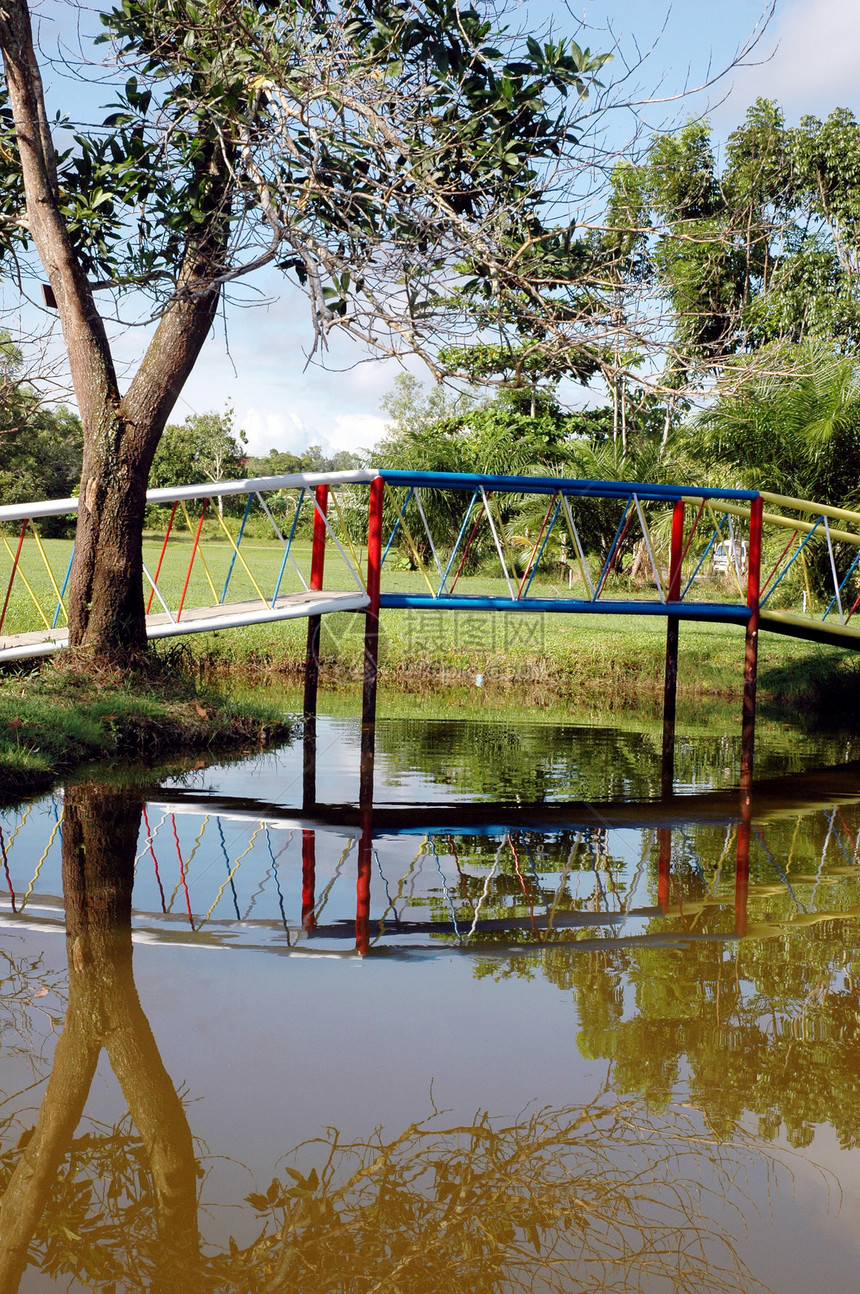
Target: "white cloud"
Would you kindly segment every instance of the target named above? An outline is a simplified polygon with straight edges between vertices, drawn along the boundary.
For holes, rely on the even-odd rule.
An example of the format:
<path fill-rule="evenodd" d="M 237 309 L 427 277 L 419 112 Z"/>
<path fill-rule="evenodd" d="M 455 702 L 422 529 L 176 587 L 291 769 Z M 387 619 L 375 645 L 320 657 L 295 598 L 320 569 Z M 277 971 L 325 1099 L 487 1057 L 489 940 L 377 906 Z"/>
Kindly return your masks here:
<path fill-rule="evenodd" d="M 355 452 L 371 449 L 384 433 L 385 423 L 384 418 L 368 413 L 334 413 L 321 417 L 319 423 L 306 422 L 297 414 L 270 407 L 256 405 L 237 412 L 236 424 L 246 432 L 249 454 L 265 456 L 272 449 L 300 454 L 311 444 L 318 444 L 326 455 L 331 455 L 340 450 Z"/>
<path fill-rule="evenodd" d="M 366 413 L 346 414 L 336 415 L 331 428 L 329 442 L 333 450 L 346 450 L 353 452 L 370 449 L 384 435 L 386 423 L 382 417 Z"/>
<path fill-rule="evenodd" d="M 270 408 L 250 406 L 243 411 L 237 410 L 236 425 L 245 432 L 248 440 L 247 449 L 250 454 L 264 456 L 272 449 L 300 454 L 314 438 L 314 429 L 307 426 L 297 414 Z"/>
<path fill-rule="evenodd" d="M 856 0 L 791 0 L 778 7 L 774 22 L 767 34 L 766 47 L 775 48 L 771 58 L 759 66 L 739 70 L 734 77 L 734 89 L 727 106 L 736 118 L 739 102 L 749 103 L 759 96 L 776 99 L 791 119 L 807 113 L 824 116 L 837 106 L 860 111 L 860 84 L 858 80 L 858 47 L 860 43 L 860 3 Z"/>

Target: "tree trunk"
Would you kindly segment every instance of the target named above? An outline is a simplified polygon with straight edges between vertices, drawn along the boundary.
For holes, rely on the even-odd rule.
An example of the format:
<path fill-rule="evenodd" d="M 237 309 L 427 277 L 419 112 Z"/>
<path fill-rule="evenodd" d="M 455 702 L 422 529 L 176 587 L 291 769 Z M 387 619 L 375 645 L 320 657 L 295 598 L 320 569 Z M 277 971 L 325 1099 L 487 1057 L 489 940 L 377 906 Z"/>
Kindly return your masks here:
<path fill-rule="evenodd" d="M 71 646 L 84 647 L 103 660 L 144 650 L 146 643 L 141 544 L 149 463 L 142 461 L 139 442 L 118 414 L 105 413 L 103 433 L 86 437 L 70 596 L 69 630 Z"/>
<path fill-rule="evenodd" d="M 19 1158 L 0 1201 L 0 1289 L 6 1294 L 14 1294 L 26 1269 L 30 1247 L 61 1165 L 68 1151 L 87 1099 L 96 1067 L 100 1044 L 93 1041 L 85 1015 L 70 1002 L 62 1033 L 57 1042 L 52 1069 L 33 1134 Z"/>
<path fill-rule="evenodd" d="M 132 969 L 131 902 L 136 847 L 142 808 L 139 794 L 84 786 L 67 790 L 63 830 L 63 881 L 69 973 L 69 1005 L 36 1127 L 15 1168 L 0 1203 L 0 1290 L 13 1294 L 26 1267 L 28 1252 L 86 1103 L 101 1048 L 105 1048 L 148 1156 L 153 1187 L 158 1249 L 151 1290 L 187 1293 L 195 1287 L 195 1273 L 199 1258 L 197 1214 L 197 1168 L 191 1134 L 181 1102 L 160 1057 L 156 1042 L 137 995 Z"/>
<path fill-rule="evenodd" d="M 106 331 L 63 215 L 54 150 L 26 0 L 4 0 L 0 8 L 0 40 L 23 177 L 28 227 L 55 296 L 83 428 L 84 450 L 76 544 L 70 592 L 69 643 L 104 660 L 120 660 L 141 651 L 146 645 L 141 545 L 147 479 L 154 453 L 170 412 L 200 352 L 214 318 L 219 296 L 218 276 L 226 266 L 232 179 L 222 141 L 209 137 L 207 123 L 201 123 L 197 167 L 207 185 L 207 216 L 186 244 L 174 292 L 128 392 L 121 397 Z"/>
<path fill-rule="evenodd" d="M 122 661 L 146 649 L 146 635 L 143 581 L 142 540 L 148 477 L 155 451 L 175 401 L 203 346 L 217 308 L 218 289 L 206 289 L 207 272 L 222 263 L 223 251 L 216 236 L 188 250 L 182 286 L 168 307 L 127 394 L 116 405 L 107 401 L 84 427 L 84 448 L 74 564 L 70 587 L 69 624 L 70 646 L 81 648 L 103 662 Z"/>

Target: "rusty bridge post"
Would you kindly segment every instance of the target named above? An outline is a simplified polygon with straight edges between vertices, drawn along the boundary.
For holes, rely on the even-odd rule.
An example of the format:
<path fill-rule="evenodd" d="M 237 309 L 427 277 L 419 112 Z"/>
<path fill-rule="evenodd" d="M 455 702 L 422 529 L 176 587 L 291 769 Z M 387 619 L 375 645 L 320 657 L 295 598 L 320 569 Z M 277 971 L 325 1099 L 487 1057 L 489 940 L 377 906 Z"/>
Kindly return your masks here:
<path fill-rule="evenodd" d="M 302 900 L 301 921 L 303 929 L 309 932 L 313 930 L 316 924 L 315 913 L 315 867 L 316 861 L 315 838 L 315 831 L 311 829 L 304 829 L 302 833 Z"/>
<path fill-rule="evenodd" d="M 671 828 L 660 827 L 657 832 L 658 838 L 658 905 L 664 916 L 667 912 L 670 898 L 671 872 L 672 837 Z"/>
<path fill-rule="evenodd" d="M 749 860 L 751 836 L 751 806 L 749 796 L 742 804 L 742 816 L 737 829 L 735 902 L 735 933 L 739 936 L 745 936 L 747 932 L 749 877 Z"/>
<path fill-rule="evenodd" d="M 679 618 L 676 614 L 668 616 L 664 684 L 662 760 L 661 765 L 661 796 L 666 798 L 672 795 L 674 783 L 675 728 L 679 634 Z M 685 506 L 683 500 L 676 500 L 673 508 L 669 583 L 667 600 L 670 604 L 680 602 Z"/>
<path fill-rule="evenodd" d="M 316 727 L 321 625 L 321 615 L 309 615 L 308 623 L 305 667 L 303 749 L 303 805 L 305 809 L 312 807 L 316 799 Z M 324 483 L 316 486 L 312 547 L 311 569 L 309 586 L 311 591 L 322 590 L 324 569 L 326 530 L 325 520 L 328 502 L 328 485 Z"/>
<path fill-rule="evenodd" d="M 379 616 L 382 550 L 382 522 L 384 482 L 381 476 L 371 481 L 368 518 L 367 567 L 367 591 L 369 602 L 366 611 L 363 676 L 362 718 L 359 802 L 361 807 L 369 808 L 373 803 L 376 709 L 378 671 Z"/>
<path fill-rule="evenodd" d="M 373 833 L 372 832 L 372 810 L 368 808 L 361 812 L 361 832 L 358 848 L 358 862 L 356 888 L 356 950 L 362 956 L 366 955 L 369 949 L 369 928 Z"/>
<path fill-rule="evenodd" d="M 742 722 L 740 787 L 742 809 L 750 805 L 754 759 L 757 672 L 757 647 L 759 627 L 762 539 L 763 499 L 759 496 L 751 502 L 750 511 L 747 599 L 750 615 L 746 628 Z"/>

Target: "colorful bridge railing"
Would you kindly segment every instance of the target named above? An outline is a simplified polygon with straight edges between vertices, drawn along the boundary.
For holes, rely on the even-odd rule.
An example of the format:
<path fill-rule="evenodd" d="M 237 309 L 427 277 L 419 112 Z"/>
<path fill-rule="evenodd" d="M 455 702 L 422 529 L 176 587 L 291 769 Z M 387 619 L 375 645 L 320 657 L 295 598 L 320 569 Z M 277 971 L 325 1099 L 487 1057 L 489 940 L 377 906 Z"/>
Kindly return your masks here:
<path fill-rule="evenodd" d="M 380 576 L 380 607 L 656 615 L 744 624 L 750 620 L 758 542 L 761 551 L 759 611 L 762 629 L 849 646 L 860 646 L 860 513 L 776 495 L 751 491 L 541 477 L 367 470 L 341 473 L 298 474 L 149 491 L 148 500 L 164 530 L 145 544 L 144 576 L 149 635 L 155 638 L 343 610 L 365 610 L 369 604 L 366 556 L 371 484 L 381 482 L 378 555 L 371 550 L 371 576 Z M 68 589 L 73 551 L 69 542 L 42 534 L 64 518 L 71 533 L 78 502 L 70 499 L 0 507 L 0 660 L 55 651 L 67 643 Z M 408 589 L 402 572 L 389 571 L 396 556 L 412 566 Z"/>
<path fill-rule="evenodd" d="M 750 620 L 758 572 L 761 628 L 845 646 L 860 646 L 860 528 L 860 513 L 763 492 L 532 477 L 490 477 L 386 471 L 382 473 L 393 519 L 386 533 L 384 558 L 398 537 L 423 575 L 424 588 L 416 592 L 389 592 L 383 580 L 381 606 L 654 615 L 745 624 Z M 445 545 L 428 522 L 427 493 L 459 491 L 464 497 L 456 540 Z M 499 518 L 499 499 L 516 494 L 547 500 L 532 533 L 513 537 Z M 484 532 L 482 574 L 485 578 L 495 557 L 495 590 L 477 595 L 469 590 L 469 557 Z M 602 506 L 605 537 L 600 544 L 586 542 L 582 515 L 597 503 Z M 639 550 L 639 579 L 629 578 L 633 555 Z M 566 566 L 569 588 L 559 587 Z M 553 575 L 546 558 L 557 555 Z"/>
<path fill-rule="evenodd" d="M 423 577 L 424 590 L 398 593 L 382 587 L 381 607 L 656 615 L 746 624 L 750 617 L 747 561 L 739 558 L 749 550 L 749 510 L 759 496 L 755 492 L 530 476 L 488 476 L 384 470 L 383 477 L 389 523 L 383 553 L 383 565 L 398 537 Z M 456 536 L 447 541 L 432 531 L 427 495 L 460 495 Z M 739 555 L 731 570 L 735 580 L 704 583 L 697 578 L 714 545 L 725 547 L 730 537 Z M 672 509 L 683 510 L 698 508 L 691 530 L 672 546 Z M 471 556 L 483 538 L 481 577 L 492 589 L 475 594 L 469 574 Z M 638 550 L 639 580 L 624 579 L 624 564 Z M 522 524 L 526 500 L 535 500 L 531 527 Z M 682 565 L 696 564 L 692 579 L 681 585 Z M 504 518 L 511 499 L 519 501 L 512 522 Z M 732 515 L 722 540 L 722 529 L 729 506 Z M 594 508 L 600 508 L 600 522 L 595 523 Z M 601 530 L 599 542 L 595 542 L 596 523 Z"/>
<path fill-rule="evenodd" d="M 368 605 L 365 576 L 346 513 L 361 509 L 361 524 L 366 526 L 366 486 L 376 473 L 357 471 L 334 474 L 307 474 L 210 483 L 147 492 L 152 527 L 144 546 L 144 589 L 148 636 L 154 639 L 338 611 L 360 610 Z M 0 507 L 0 661 L 50 654 L 68 643 L 68 595 L 74 548 L 68 539 L 46 538 L 42 532 L 63 523 L 71 534 L 78 506 L 77 498 Z M 324 592 L 322 550 L 327 547 L 339 574 Z M 313 532 L 314 559 L 301 539 L 305 531 Z"/>

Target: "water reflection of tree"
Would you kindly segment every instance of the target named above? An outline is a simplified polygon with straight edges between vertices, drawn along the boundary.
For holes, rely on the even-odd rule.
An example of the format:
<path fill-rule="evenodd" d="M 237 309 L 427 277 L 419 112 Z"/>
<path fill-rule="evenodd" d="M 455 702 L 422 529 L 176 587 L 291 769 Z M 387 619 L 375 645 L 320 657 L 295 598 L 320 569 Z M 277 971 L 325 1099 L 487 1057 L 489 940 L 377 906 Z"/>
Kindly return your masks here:
<path fill-rule="evenodd" d="M 636 1102 L 605 1098 L 585 1107 L 539 1110 L 506 1124 L 483 1115 L 463 1127 L 412 1126 L 396 1139 L 344 1145 L 335 1133 L 318 1144 L 321 1167 L 302 1172 L 289 1167 L 263 1194 L 248 1199 L 267 1226 L 243 1257 L 251 1272 L 264 1274 L 272 1290 L 312 1289 L 319 1294 L 393 1294 L 404 1289 L 414 1294 L 496 1294 L 539 1289 L 548 1292 L 671 1289 L 677 1294 L 764 1289 L 738 1258 L 729 1228 L 711 1219 L 728 1205 L 739 1214 L 746 1201 L 735 1182 L 758 1155 L 750 1144 L 722 1143 L 683 1117 L 653 1118 Z"/>
<path fill-rule="evenodd" d="M 621 1090 L 639 1092 L 655 1101 L 667 1101 L 684 1065 L 692 1099 L 706 1109 L 713 1124 L 727 1134 L 747 1110 L 759 1115 L 761 1134 L 773 1138 L 783 1125 L 790 1143 L 802 1147 L 812 1141 L 814 1124 L 830 1124 L 844 1146 L 860 1144 L 860 1085 L 856 1059 L 860 1033 L 860 998 L 854 981 L 841 975 L 846 939 L 856 947 L 856 927 L 849 932 L 842 921 L 825 930 L 821 927 L 758 945 L 731 946 L 710 941 L 680 950 L 653 948 L 592 954 L 571 965 L 575 998 L 581 1010 L 579 1044 L 585 1054 L 613 1059 L 613 1080 Z M 621 1001 L 626 987 L 627 1010 L 621 1019 Z"/>
<path fill-rule="evenodd" d="M 104 1222 L 86 1166 L 100 1161 L 109 1174 L 107 1201 L 124 1226 L 135 1220 L 130 1233 L 115 1240 L 127 1252 L 130 1240 L 139 1240 L 150 1253 L 135 1256 L 142 1269 L 151 1264 L 154 1289 L 178 1288 L 197 1251 L 196 1166 L 189 1128 L 177 1094 L 163 1065 L 133 982 L 130 915 L 134 860 L 142 807 L 139 795 L 90 787 L 72 788 L 67 792 L 63 839 L 63 880 L 66 909 L 69 999 L 63 1030 L 57 1042 L 52 1069 L 34 1130 L 24 1133 L 14 1154 L 4 1156 L 3 1195 L 0 1204 L 0 1289 L 16 1289 L 33 1247 L 48 1270 L 87 1272 L 90 1265 L 110 1269 L 108 1246 L 88 1245 L 67 1222 L 74 1219 L 94 1240 Z M 126 1098 L 140 1141 L 125 1131 L 98 1148 L 91 1135 L 75 1136 L 103 1046 Z M 141 1203 L 151 1225 L 140 1228 Z M 148 1181 L 140 1181 L 144 1164 Z"/>
<path fill-rule="evenodd" d="M 46 1031 L 38 1023 L 48 1024 L 48 1035 L 61 1024 L 62 1016 L 61 1004 L 65 993 L 65 981 L 60 972 L 48 967 L 42 955 L 26 953 L 16 957 L 6 946 L 0 952 L 0 1034 L 3 1040 L 3 1052 L 6 1063 L 13 1057 L 19 1057 L 30 1072 L 32 1080 L 37 1083 L 46 1071 L 41 1047 L 37 1048 L 34 1040 Z M 11 1099 L 11 1094 L 7 1093 L 2 1105 Z"/>
<path fill-rule="evenodd" d="M 734 1252 L 731 1220 L 747 1203 L 735 1183 L 770 1162 L 751 1141 L 722 1142 L 693 1119 L 651 1114 L 637 1100 L 619 1101 L 607 1092 L 589 1106 L 531 1111 L 506 1124 L 482 1114 L 464 1126 L 445 1126 L 441 1116 L 387 1140 L 346 1142 L 337 1131 L 293 1154 L 268 1187 L 245 1201 L 256 1221 L 251 1244 L 200 1248 L 197 1214 L 198 1166 L 182 1105 L 161 1060 L 134 986 L 130 929 L 132 872 L 142 805 L 134 794 L 82 786 L 67 794 L 63 857 L 69 972 L 69 1006 L 36 1125 L 0 1155 L 0 1289 L 13 1294 L 28 1260 L 50 1276 L 71 1276 L 105 1294 L 118 1288 L 186 1292 L 313 1290 L 315 1294 L 411 1293 L 613 1290 L 744 1291 L 760 1288 Z M 130 1116 L 111 1129 L 81 1119 L 101 1048 L 105 1049 L 130 1108 Z"/>
<path fill-rule="evenodd" d="M 486 713 L 477 718 L 439 719 L 422 715 L 419 719 L 389 718 L 377 726 L 377 750 L 391 769 L 417 770 L 436 783 L 495 799 L 534 800 L 549 798 L 605 799 L 642 798 L 660 794 L 661 722 L 647 723 L 638 710 L 635 729 L 626 730 L 621 719 L 592 726 L 586 712 L 581 723 L 524 723 L 521 698 L 517 692 L 508 711 L 495 714 L 497 721 L 487 721 Z M 706 731 L 699 725 L 688 741 L 678 732 L 677 774 L 696 786 L 719 786 L 731 781 L 739 755 L 736 712 L 730 708 L 714 713 Z M 802 741 L 780 729 L 768 732 L 766 747 L 759 753 L 760 775 L 769 767 L 782 773 L 801 772 L 818 763 L 826 764 L 834 758 L 833 737 L 827 734 L 805 733 Z"/>
<path fill-rule="evenodd" d="M 738 942 L 725 937 L 732 932 L 725 906 L 700 902 L 709 880 L 689 862 L 693 858 L 715 858 L 719 842 L 712 831 L 691 831 L 682 857 L 674 861 L 670 916 L 652 918 L 636 931 L 655 940 L 588 952 L 560 943 L 480 965 L 475 974 L 542 976 L 574 996 L 579 1024 L 578 1043 L 584 1056 L 610 1059 L 616 1090 L 638 1093 L 657 1106 L 669 1103 L 682 1072 L 691 1095 L 726 1136 L 749 1110 L 758 1116 L 761 1135 L 772 1139 L 783 1129 L 790 1143 L 801 1148 L 812 1141 L 816 1124 L 830 1124 L 844 1146 L 860 1146 L 860 1076 L 856 1060 L 860 1043 L 860 961 L 857 917 L 825 915 L 860 909 L 860 875 L 846 865 L 829 872 L 821 866 L 829 819 L 819 813 L 801 825 L 791 818 L 768 827 L 767 846 L 777 863 L 777 872 L 760 849 L 752 858 L 748 927 L 753 937 Z M 860 825 L 860 815 L 844 811 L 852 832 Z M 680 942 L 665 946 L 674 934 Z"/>
<path fill-rule="evenodd" d="M 484 720 L 390 720 L 378 727 L 379 752 L 390 757 L 391 766 L 425 771 L 435 781 L 497 799 L 522 799 L 538 801 L 558 795 L 561 789 L 577 798 L 643 796 L 659 792 L 660 733 L 657 729 L 651 734 L 625 732 L 618 729 L 603 729 L 597 736 L 594 729 L 575 725 L 559 725 L 488 723 Z"/>

